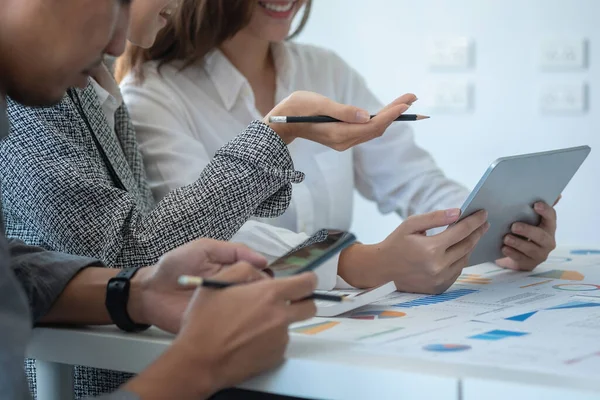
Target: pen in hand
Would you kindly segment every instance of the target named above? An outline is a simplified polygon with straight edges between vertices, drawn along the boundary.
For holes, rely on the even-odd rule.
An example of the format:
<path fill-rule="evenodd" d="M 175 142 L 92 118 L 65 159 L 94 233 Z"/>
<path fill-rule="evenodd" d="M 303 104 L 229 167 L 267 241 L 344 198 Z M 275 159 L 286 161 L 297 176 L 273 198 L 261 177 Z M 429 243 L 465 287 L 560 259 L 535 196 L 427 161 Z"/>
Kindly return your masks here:
<path fill-rule="evenodd" d="M 239 284 L 214 280 L 206 279 L 200 277 L 185 275 L 183 275 L 178 278 L 179 285 L 184 286 L 199 286 L 217 289 L 222 289 L 237 285 Z M 302 300 L 317 300 L 337 302 L 350 302 L 354 300 L 345 296 L 340 296 L 317 293 L 313 293 L 312 295 Z"/>
<path fill-rule="evenodd" d="M 273 116 L 269 117 L 269 123 L 320 123 L 337 122 L 341 122 L 340 120 L 329 116 L 319 115 L 315 116 Z M 398 117 L 393 121 L 414 121 L 426 119 L 431 117 L 422 115 L 415 114 L 403 114 Z M 369 116 L 374 119 L 375 115 L 374 115 Z"/>

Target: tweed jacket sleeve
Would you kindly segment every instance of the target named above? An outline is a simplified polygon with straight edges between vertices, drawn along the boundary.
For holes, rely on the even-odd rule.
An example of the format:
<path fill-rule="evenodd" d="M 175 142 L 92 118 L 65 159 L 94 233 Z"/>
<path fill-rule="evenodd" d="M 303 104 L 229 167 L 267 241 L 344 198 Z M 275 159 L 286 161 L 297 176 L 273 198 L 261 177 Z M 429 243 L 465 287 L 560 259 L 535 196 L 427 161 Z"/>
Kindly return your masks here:
<path fill-rule="evenodd" d="M 9 101 L 8 112 L 11 124 L 11 134 L 0 146 L 0 164 L 6 226 L 9 236 L 53 250 L 97 258 L 113 268 L 154 264 L 162 254 L 180 245 L 200 237 L 228 240 L 252 216 L 273 217 L 285 212 L 291 197 L 291 182 L 301 182 L 303 174 L 295 171 L 288 149 L 275 132 L 261 122 L 255 121 L 230 142 L 220 149 L 196 182 L 172 192 L 156 205 L 145 197 L 151 196 L 145 180 L 141 158 L 132 128 L 123 130 L 119 135 L 99 129 L 106 120 L 98 120 L 95 114 L 88 115 L 89 121 L 113 166 L 127 186 L 125 191 L 115 186 L 82 118 L 70 100 L 66 98 L 56 107 L 41 109 L 28 108 Z M 131 124 L 125 109 L 125 117 L 126 126 Z"/>

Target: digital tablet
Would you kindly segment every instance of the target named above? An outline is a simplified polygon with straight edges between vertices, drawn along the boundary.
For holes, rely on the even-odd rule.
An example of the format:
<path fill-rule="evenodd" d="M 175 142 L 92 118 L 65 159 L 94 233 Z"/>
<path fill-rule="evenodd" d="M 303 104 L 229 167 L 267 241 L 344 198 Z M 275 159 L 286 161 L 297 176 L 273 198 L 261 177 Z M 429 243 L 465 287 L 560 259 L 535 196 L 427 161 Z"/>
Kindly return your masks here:
<path fill-rule="evenodd" d="M 540 222 L 540 217 L 533 209 L 534 203 L 542 201 L 552 206 L 591 151 L 589 145 L 571 148 L 500 158 L 492 163 L 461 208 L 461 216 L 459 221 L 480 210 L 486 210 L 488 214 L 489 229 L 477 245 L 469 260 L 469 266 L 490 262 L 504 257 L 501 251 L 504 238 L 510 231 L 513 223 L 522 222 L 537 226 Z"/>

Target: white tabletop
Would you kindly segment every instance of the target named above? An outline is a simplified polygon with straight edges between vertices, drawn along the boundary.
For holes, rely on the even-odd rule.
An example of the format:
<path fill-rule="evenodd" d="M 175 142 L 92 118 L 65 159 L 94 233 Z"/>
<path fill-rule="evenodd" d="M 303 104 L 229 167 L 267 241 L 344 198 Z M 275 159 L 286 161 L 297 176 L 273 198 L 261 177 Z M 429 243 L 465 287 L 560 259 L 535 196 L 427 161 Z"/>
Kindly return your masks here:
<path fill-rule="evenodd" d="M 245 383 L 242 388 L 301 397 L 325 399 L 484 399 L 488 400 L 503 399 L 600 399 L 600 372 L 596 375 L 579 376 L 548 372 L 542 368 L 538 371 L 513 368 L 509 366 L 478 365 L 460 362 L 451 363 L 407 356 L 393 352 L 377 351 L 377 345 L 371 345 L 372 352 L 358 347 L 353 343 L 322 339 L 318 337 L 293 335 L 286 356 L 286 361 L 281 367 Z M 41 328 L 35 330 L 27 356 L 52 363 L 89 366 L 136 373 L 144 369 L 168 347 L 172 340 L 173 336 L 154 328 L 140 334 L 129 334 L 110 327 L 70 329 Z"/>

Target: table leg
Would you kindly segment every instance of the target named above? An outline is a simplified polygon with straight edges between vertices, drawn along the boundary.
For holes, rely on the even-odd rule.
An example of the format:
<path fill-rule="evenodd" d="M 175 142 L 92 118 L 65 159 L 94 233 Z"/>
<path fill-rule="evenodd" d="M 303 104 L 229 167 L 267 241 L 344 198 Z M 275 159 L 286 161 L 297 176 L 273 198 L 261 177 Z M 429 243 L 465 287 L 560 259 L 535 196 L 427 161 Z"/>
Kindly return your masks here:
<path fill-rule="evenodd" d="M 73 366 L 65 364 L 36 360 L 37 400 L 74 400 L 74 396 L 73 375 L 74 371 Z"/>

